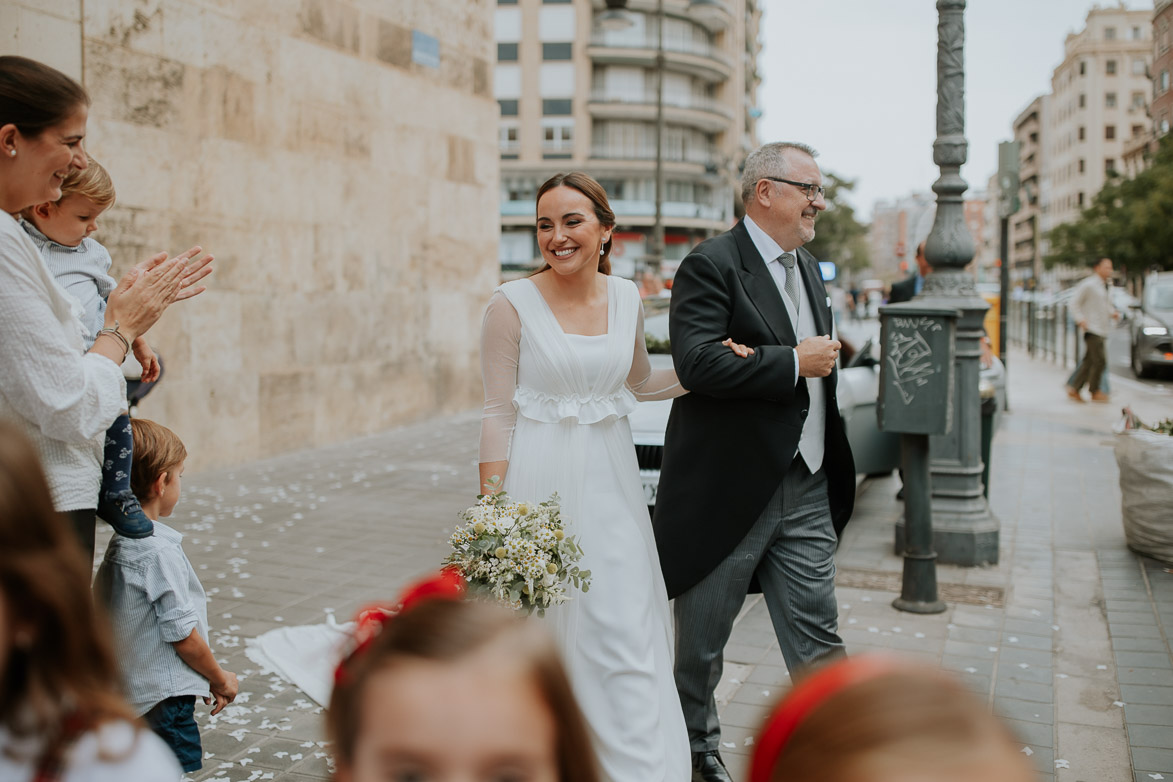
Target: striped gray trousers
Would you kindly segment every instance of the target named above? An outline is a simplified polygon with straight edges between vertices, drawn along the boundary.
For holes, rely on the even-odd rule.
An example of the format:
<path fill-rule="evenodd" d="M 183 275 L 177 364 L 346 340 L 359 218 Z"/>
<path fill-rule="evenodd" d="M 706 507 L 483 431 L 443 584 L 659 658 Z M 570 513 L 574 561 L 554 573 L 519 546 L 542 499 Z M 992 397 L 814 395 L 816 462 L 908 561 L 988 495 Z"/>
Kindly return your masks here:
<path fill-rule="evenodd" d="M 834 552 L 838 542 L 832 525 L 825 472 L 820 468 L 813 476 L 798 455 L 758 520 L 734 550 L 711 573 L 674 601 L 676 632 L 675 677 L 693 752 L 713 751 L 719 747 L 720 729 L 714 693 L 722 673 L 724 647 L 755 575 L 760 584 L 787 668 L 793 673 L 822 658 L 845 654 L 843 643 L 837 632 L 837 606 L 834 593 Z"/>

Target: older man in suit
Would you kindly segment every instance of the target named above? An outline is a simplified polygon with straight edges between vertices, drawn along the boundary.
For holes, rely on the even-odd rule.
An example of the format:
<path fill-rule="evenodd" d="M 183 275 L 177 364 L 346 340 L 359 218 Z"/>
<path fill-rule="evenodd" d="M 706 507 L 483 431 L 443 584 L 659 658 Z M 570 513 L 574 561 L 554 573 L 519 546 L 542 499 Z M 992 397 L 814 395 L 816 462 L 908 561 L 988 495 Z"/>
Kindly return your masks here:
<path fill-rule="evenodd" d="M 784 658 L 791 670 L 844 651 L 837 629 L 833 553 L 854 505 L 854 465 L 837 405 L 835 361 L 841 344 L 831 336 L 832 314 L 817 262 L 802 246 L 814 238 L 817 215 L 826 208 L 821 174 L 810 146 L 779 142 L 760 148 L 747 158 L 741 184 L 747 217 L 727 232 L 699 244 L 682 263 L 674 280 L 670 317 L 672 351 L 680 380 L 692 392 L 675 400 L 667 429 L 654 528 L 669 595 L 674 598 L 677 637 L 675 677 L 689 732 L 695 780 L 726 782 L 730 779 L 718 752 L 720 733 L 714 691 L 722 672 L 724 647 L 746 594 L 761 586 Z M 727 338 L 756 348 L 749 359 L 739 358 L 720 343 Z"/>

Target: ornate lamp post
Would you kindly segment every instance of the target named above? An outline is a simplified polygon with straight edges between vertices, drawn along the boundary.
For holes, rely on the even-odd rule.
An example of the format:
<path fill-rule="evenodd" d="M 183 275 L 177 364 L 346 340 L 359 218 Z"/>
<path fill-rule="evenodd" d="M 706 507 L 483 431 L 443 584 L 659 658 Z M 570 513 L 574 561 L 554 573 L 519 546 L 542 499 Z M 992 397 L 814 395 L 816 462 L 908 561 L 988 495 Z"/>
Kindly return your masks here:
<path fill-rule="evenodd" d="M 937 196 L 936 216 L 924 250 L 932 270 L 919 297 L 925 304 L 960 309 L 956 332 L 954 422 L 949 434 L 932 436 L 930 446 L 934 545 L 940 562 L 971 566 L 998 561 L 999 522 L 991 513 L 983 492 L 979 384 L 982 324 L 988 305 L 976 292 L 973 275 L 964 269 L 974 257 L 974 243 L 964 221 L 963 194 L 968 186 L 959 173 L 967 158 L 967 143 L 964 133 L 964 12 L 967 0 L 938 0 L 938 70 L 936 136 L 932 155 L 942 174 L 932 187 Z M 903 550 L 903 524 L 897 524 L 898 549 Z"/>

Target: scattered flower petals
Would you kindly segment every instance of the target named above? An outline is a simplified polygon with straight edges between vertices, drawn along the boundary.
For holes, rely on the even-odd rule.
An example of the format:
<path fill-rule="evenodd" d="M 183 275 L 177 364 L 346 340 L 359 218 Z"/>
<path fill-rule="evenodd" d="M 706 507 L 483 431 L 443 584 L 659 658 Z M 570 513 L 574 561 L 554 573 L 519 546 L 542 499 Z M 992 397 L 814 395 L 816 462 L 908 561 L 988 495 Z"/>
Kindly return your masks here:
<path fill-rule="evenodd" d="M 1063 769 L 1070 769 L 1070 765 L 1068 761 L 1064 759 L 1056 759 L 1054 762 L 1056 769 L 1062 768 Z"/>
<path fill-rule="evenodd" d="M 1020 752 L 1025 755 L 1030 756 L 1034 754 L 1032 749 L 1028 746 L 1024 746 Z"/>

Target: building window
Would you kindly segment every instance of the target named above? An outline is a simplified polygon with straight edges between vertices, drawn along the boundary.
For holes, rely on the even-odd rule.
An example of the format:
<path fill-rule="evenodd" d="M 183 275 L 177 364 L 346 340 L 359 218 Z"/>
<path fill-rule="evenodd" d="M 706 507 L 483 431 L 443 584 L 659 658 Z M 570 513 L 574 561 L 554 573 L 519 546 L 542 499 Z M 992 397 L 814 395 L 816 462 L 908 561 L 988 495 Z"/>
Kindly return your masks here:
<path fill-rule="evenodd" d="M 1106 61 L 1106 74 L 1111 76 L 1117 74 L 1117 60 L 1111 59 Z"/>
<path fill-rule="evenodd" d="M 519 128 L 515 125 L 506 125 L 504 124 L 499 127 L 499 149 L 503 158 L 515 160 L 520 149 L 519 136 Z"/>
<path fill-rule="evenodd" d="M 1105 27 L 1104 30 L 1104 40 L 1116 40 L 1116 27 Z"/>
<path fill-rule="evenodd" d="M 1080 61 L 1079 66 L 1079 75 L 1083 77 L 1086 73 L 1086 61 Z"/>
<path fill-rule="evenodd" d="M 574 0 L 542 0 L 542 4 L 571 4 Z"/>
<path fill-rule="evenodd" d="M 518 116 L 518 100 L 514 99 L 503 99 L 498 101 L 500 109 L 500 116 Z"/>
<path fill-rule="evenodd" d="M 544 116 L 568 116 L 572 114 L 572 99 L 546 99 L 542 101 L 542 112 Z"/>
<path fill-rule="evenodd" d="M 1162 93 L 1169 89 L 1170 81 L 1169 70 L 1163 70 L 1160 74 L 1158 82 L 1159 86 L 1159 91 Z"/>
<path fill-rule="evenodd" d="M 565 121 L 545 121 L 542 128 L 543 136 L 542 147 L 544 159 L 570 158 L 573 151 L 573 123 Z"/>
<path fill-rule="evenodd" d="M 1144 91 L 1135 91 L 1132 93 L 1131 106 L 1134 108 L 1144 108 Z"/>
<path fill-rule="evenodd" d="M 1134 124 L 1131 128 L 1131 134 L 1133 138 L 1138 138 L 1142 136 L 1144 132 L 1144 126 L 1141 124 Z"/>
<path fill-rule="evenodd" d="M 1085 195 L 1082 191 L 1078 193 L 1077 200 L 1077 204 L 1081 209 L 1084 205 Z"/>
<path fill-rule="evenodd" d="M 1160 121 L 1160 130 L 1162 134 L 1168 133 L 1170 129 L 1170 125 L 1169 121 L 1167 117 L 1163 117 Z"/>
<path fill-rule="evenodd" d="M 568 42 L 564 43 L 542 43 L 543 60 L 550 61 L 560 61 L 572 59 L 572 44 Z"/>
<path fill-rule="evenodd" d="M 1132 61 L 1132 74 L 1138 76 L 1143 76 L 1146 72 L 1146 64 L 1143 59 L 1135 58 Z"/>
<path fill-rule="evenodd" d="M 497 43 L 497 58 L 498 62 L 516 62 L 518 59 L 518 43 Z"/>
<path fill-rule="evenodd" d="M 1079 126 L 1078 131 L 1078 140 L 1083 142 L 1086 138 L 1086 126 Z"/>
<path fill-rule="evenodd" d="M 1105 140 L 1114 140 L 1116 137 L 1116 127 L 1113 125 L 1106 125 L 1105 128 Z"/>
<path fill-rule="evenodd" d="M 1142 31 L 1141 27 L 1137 26 L 1132 26 L 1130 33 L 1132 40 L 1142 40 Z"/>
<path fill-rule="evenodd" d="M 1105 161 L 1105 174 L 1108 176 L 1113 176 L 1116 172 L 1116 164 L 1114 158 L 1106 158 Z"/>
<path fill-rule="evenodd" d="M 497 0 L 497 5 L 518 5 L 518 0 Z"/>
<path fill-rule="evenodd" d="M 1086 107 L 1086 94 L 1082 93 L 1078 97 L 1078 107 L 1082 109 Z"/>
<path fill-rule="evenodd" d="M 1081 158 L 1078 161 L 1078 172 L 1082 174 L 1085 172 L 1085 160 Z"/>
<path fill-rule="evenodd" d="M 1105 96 L 1105 108 L 1115 108 L 1117 105 L 1117 96 L 1115 92 L 1108 92 Z"/>

